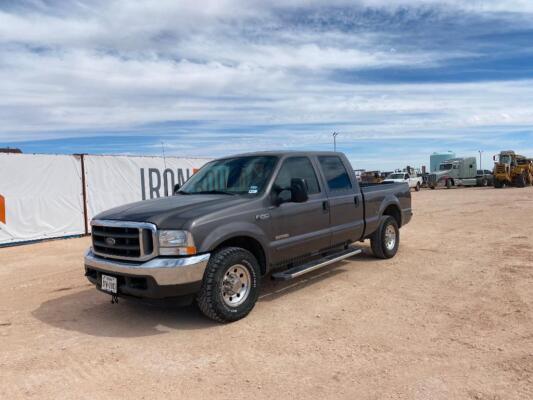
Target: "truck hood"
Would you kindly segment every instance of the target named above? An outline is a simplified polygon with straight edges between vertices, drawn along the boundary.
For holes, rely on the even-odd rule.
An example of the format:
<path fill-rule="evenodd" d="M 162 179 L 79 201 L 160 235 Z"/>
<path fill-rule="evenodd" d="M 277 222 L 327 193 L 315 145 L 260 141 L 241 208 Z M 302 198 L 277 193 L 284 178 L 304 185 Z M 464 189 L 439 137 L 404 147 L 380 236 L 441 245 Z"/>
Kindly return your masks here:
<path fill-rule="evenodd" d="M 189 220 L 229 207 L 249 201 L 250 200 L 245 196 L 217 195 L 207 194 L 200 194 L 196 195 L 180 195 L 136 202 L 116 207 L 96 215 L 93 219 L 144 222 L 150 222 L 163 229 L 181 229 Z"/>
<path fill-rule="evenodd" d="M 443 177 L 447 175 L 449 175 L 452 170 L 439 170 L 432 173 L 438 178 L 436 179 Z"/>

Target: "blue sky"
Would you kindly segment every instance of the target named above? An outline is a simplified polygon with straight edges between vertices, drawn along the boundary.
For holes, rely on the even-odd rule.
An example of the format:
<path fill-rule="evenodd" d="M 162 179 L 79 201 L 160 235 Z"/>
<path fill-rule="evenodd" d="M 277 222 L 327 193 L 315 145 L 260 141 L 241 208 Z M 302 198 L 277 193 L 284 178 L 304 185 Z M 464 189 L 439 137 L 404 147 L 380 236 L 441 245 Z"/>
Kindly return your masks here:
<path fill-rule="evenodd" d="M 216 157 L 243 151 L 282 149 L 332 149 L 331 131 L 338 131 L 338 149 L 347 153 L 355 168 L 390 169 L 403 166 L 428 164 L 431 151 L 453 150 L 459 155 L 477 155 L 483 149 L 485 161 L 501 149 L 514 149 L 533 157 L 533 2 L 525 0 L 478 1 L 386 0 L 323 1 L 238 1 L 160 1 L 5 0 L 0 3 L 0 146 L 20 147 L 26 152 L 66 153 L 161 154 L 163 141 L 167 154 Z"/>

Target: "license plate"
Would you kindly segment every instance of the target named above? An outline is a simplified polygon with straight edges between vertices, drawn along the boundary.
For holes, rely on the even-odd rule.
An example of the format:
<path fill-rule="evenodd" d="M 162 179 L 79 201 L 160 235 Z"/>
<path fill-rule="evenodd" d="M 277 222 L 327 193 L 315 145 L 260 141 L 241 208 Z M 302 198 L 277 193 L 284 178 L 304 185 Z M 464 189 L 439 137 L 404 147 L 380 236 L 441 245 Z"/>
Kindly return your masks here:
<path fill-rule="evenodd" d="M 105 275 L 101 275 L 101 289 L 104 291 L 116 294 L 117 292 L 117 278 Z"/>

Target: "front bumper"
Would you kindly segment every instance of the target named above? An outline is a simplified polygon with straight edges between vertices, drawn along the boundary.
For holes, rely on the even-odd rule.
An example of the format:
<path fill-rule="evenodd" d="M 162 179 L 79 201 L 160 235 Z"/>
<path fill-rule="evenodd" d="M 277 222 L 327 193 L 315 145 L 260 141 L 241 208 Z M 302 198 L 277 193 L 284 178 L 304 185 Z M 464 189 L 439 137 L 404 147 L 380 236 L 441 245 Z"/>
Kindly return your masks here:
<path fill-rule="evenodd" d="M 143 298 L 161 298 L 181 296 L 195 293 L 200 289 L 205 269 L 210 257 L 210 253 L 186 257 L 169 258 L 165 257 L 157 257 L 143 263 L 137 263 L 104 258 L 96 255 L 89 249 L 85 256 L 85 273 L 90 282 L 94 284 L 99 290 L 101 283 L 101 274 L 114 276 L 118 278 L 118 285 L 119 295 L 123 294 Z"/>

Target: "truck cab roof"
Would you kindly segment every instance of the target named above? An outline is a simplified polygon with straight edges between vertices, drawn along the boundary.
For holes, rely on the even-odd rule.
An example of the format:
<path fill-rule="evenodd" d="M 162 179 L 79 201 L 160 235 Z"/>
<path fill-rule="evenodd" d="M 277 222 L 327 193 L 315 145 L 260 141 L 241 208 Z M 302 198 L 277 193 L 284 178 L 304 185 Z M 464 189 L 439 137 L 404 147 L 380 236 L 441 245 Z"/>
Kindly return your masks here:
<path fill-rule="evenodd" d="M 345 156 L 343 152 L 325 151 L 301 151 L 286 150 L 282 151 L 268 151 L 250 152 L 237 154 L 225 157 L 220 158 L 232 158 L 254 156 L 303 156 L 324 155 Z"/>

